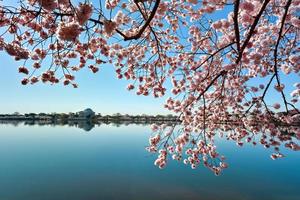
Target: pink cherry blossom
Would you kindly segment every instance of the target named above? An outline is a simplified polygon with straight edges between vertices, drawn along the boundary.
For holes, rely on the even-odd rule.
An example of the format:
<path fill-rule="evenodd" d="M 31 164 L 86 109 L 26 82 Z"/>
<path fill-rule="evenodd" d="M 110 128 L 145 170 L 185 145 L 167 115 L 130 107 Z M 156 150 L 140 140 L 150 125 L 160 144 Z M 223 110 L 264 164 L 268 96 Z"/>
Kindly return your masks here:
<path fill-rule="evenodd" d="M 117 26 L 117 24 L 116 23 L 112 21 L 107 20 L 105 21 L 104 22 L 104 29 L 105 33 L 109 36 L 111 36 L 115 30 L 115 29 Z"/>
<path fill-rule="evenodd" d="M 60 40 L 71 41 L 75 41 L 78 37 L 81 32 L 81 28 L 78 23 L 74 22 L 72 22 L 67 24 L 63 23 L 60 24 L 58 29 L 57 32 L 58 37 Z"/>
<path fill-rule="evenodd" d="M 79 24 L 80 25 L 84 25 L 88 20 L 91 17 L 93 9 L 91 5 L 87 4 L 80 3 L 76 11 L 77 20 Z"/>

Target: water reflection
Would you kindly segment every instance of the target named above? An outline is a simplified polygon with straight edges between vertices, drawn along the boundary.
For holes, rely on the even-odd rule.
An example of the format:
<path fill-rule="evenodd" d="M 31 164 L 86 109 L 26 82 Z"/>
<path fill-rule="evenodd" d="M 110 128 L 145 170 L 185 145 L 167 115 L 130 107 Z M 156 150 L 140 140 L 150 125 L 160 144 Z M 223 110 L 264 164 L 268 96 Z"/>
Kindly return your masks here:
<path fill-rule="evenodd" d="M 300 184 L 300 175 L 299 170 L 300 160 L 297 152 L 291 152 L 287 158 L 275 161 L 269 158 L 270 151 L 260 146 L 255 147 L 245 144 L 243 148 L 237 147 L 232 141 L 216 140 L 219 150 L 228 157 L 228 161 L 231 165 L 222 176 L 217 177 L 204 168 L 198 168 L 194 170 L 180 163 L 170 162 L 168 167 L 162 170 L 157 169 L 153 164 L 155 157 L 149 157 L 149 153 L 144 150 L 150 135 L 149 126 L 131 125 L 127 126 L 97 125 L 86 135 L 84 130 L 74 127 L 60 126 L 29 126 L 21 123 L 16 128 L 7 124 L 0 125 L 0 199 L 21 200 L 62 200 L 66 199 L 79 200 L 97 200 L 101 199 L 110 200 L 116 199 L 127 200 L 169 200 L 173 199 L 196 200 L 230 199 L 234 200 L 243 199 L 252 200 L 256 199 L 289 200 L 300 200 L 300 193 L 298 188 Z"/>
<path fill-rule="evenodd" d="M 150 152 L 157 153 L 157 158 L 154 163 L 161 169 L 166 167 L 169 162 L 169 157 L 190 166 L 193 169 L 204 166 L 212 171 L 215 175 L 219 176 L 224 169 L 228 168 L 228 164 L 224 155 L 218 149 L 218 145 L 215 144 L 215 140 L 219 138 L 234 141 L 236 145 L 241 147 L 248 143 L 249 143 L 255 146 L 258 144 L 267 149 L 272 149 L 273 153 L 269 155 L 273 160 L 282 158 L 289 154 L 282 154 L 282 149 L 285 148 L 295 151 L 300 151 L 300 145 L 298 144 L 300 140 L 300 127 L 298 124 L 286 126 L 281 124 L 272 125 L 265 123 L 253 122 L 249 121 L 249 123 L 216 123 L 211 127 L 192 129 L 192 128 L 175 124 L 170 126 L 164 124 L 162 125 L 152 125 L 153 135 L 149 140 L 149 145 L 146 149 Z"/>
<path fill-rule="evenodd" d="M 10 124 L 17 127 L 17 126 L 24 125 L 32 126 L 36 125 L 41 126 L 63 126 L 74 127 L 82 129 L 86 131 L 91 131 L 94 127 L 104 125 L 110 125 L 118 127 L 122 125 L 126 126 L 131 125 L 137 125 L 146 126 L 152 124 L 152 122 L 139 121 L 131 122 L 133 121 L 115 120 L 109 120 L 97 121 L 95 122 L 91 120 L 74 120 L 54 122 L 45 120 L 46 121 L 40 120 L 13 120 L 9 119 L 11 120 L 0 120 L 0 124 Z M 156 124 L 164 124 L 169 125 L 178 124 L 175 122 L 168 121 L 170 122 L 157 121 Z"/>

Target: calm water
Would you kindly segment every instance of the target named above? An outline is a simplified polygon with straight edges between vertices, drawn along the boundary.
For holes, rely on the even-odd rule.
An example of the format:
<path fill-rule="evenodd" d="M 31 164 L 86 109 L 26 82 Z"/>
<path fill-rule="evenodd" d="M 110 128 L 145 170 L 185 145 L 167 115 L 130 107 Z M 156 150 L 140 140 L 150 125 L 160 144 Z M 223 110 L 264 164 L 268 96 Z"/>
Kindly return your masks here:
<path fill-rule="evenodd" d="M 11 125 L 0 125 L 0 200 L 63 200 L 67 199 L 74 200 L 162 200 L 185 199 L 218 200 L 222 199 L 265 200 L 300 200 L 300 152 L 289 151 L 286 158 L 274 161 L 269 156 L 271 151 L 257 146 L 237 147 L 234 143 L 225 141 L 218 141 L 219 152 L 225 154 L 230 167 L 217 177 L 207 169 L 203 167 L 193 170 L 188 166 L 171 161 L 166 169 L 160 170 L 153 165 L 154 157 L 143 149 L 147 144 L 150 132 L 149 127 L 133 125 L 117 127 L 109 125 L 103 125 L 95 128 L 88 132 L 74 127 L 21 126 L 15 127 Z"/>

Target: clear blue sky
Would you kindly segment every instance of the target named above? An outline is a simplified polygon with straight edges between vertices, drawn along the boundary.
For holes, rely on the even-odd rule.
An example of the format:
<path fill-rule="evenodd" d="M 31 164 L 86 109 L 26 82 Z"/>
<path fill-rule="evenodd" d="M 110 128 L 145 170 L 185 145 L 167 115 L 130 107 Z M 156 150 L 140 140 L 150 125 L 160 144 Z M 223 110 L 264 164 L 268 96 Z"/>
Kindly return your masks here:
<path fill-rule="evenodd" d="M 163 104 L 166 98 L 155 99 L 152 97 L 137 96 L 134 91 L 129 92 L 126 88 L 129 81 L 119 80 L 116 77 L 113 66 L 104 65 L 100 70 L 99 73 L 94 74 L 87 68 L 77 73 L 76 79 L 79 84 L 79 88 L 75 89 L 71 87 L 66 87 L 61 84 L 53 85 L 38 83 L 34 85 L 29 85 L 25 86 L 21 85 L 20 81 L 24 76 L 18 73 L 18 67 L 21 63 L 15 61 L 4 52 L 0 52 L 1 67 L 0 82 L 0 89 L 1 93 L 0 98 L 0 113 L 9 113 L 18 111 L 22 113 L 27 112 L 75 112 L 89 107 L 95 111 L 105 114 L 109 114 L 118 112 L 123 113 L 139 114 L 143 113 L 150 114 L 164 114 L 168 112 L 163 108 Z"/>

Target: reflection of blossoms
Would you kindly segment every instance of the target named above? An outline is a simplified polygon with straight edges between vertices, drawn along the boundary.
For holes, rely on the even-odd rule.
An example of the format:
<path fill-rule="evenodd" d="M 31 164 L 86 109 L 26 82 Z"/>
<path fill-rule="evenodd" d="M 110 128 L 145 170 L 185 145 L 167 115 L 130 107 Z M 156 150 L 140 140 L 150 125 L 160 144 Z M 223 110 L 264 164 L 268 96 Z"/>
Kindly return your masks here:
<path fill-rule="evenodd" d="M 79 24 L 75 22 L 70 22 L 72 23 L 60 23 L 57 32 L 58 37 L 60 40 L 69 41 L 75 41 L 79 35 L 81 33 L 82 29 Z"/>
<path fill-rule="evenodd" d="M 201 163 L 205 166 L 212 170 L 218 176 L 222 170 L 228 167 L 228 163 L 224 162 L 225 158 L 224 156 L 219 156 L 216 150 L 216 146 L 212 143 L 201 137 L 194 138 L 195 135 L 187 130 L 184 134 L 184 129 L 179 129 L 176 135 L 175 126 L 169 127 L 165 125 L 158 126 L 153 124 L 152 129 L 156 134 L 149 139 L 149 145 L 146 149 L 150 152 L 159 152 L 158 158 L 157 158 L 154 163 L 157 166 L 162 169 L 166 166 L 168 155 L 174 160 L 181 161 L 185 164 L 189 164 L 193 170 L 194 169 L 197 168 Z"/>
<path fill-rule="evenodd" d="M 260 124 L 251 120 L 226 124 L 220 123 L 202 130 L 194 132 L 186 128 L 175 128 L 177 125 L 168 126 L 164 125 L 152 125 L 152 129 L 155 135 L 149 138 L 149 145 L 146 149 L 150 152 L 158 152 L 158 156 L 154 163 L 154 164 L 160 168 L 164 168 L 167 163 L 168 157 L 180 161 L 194 169 L 201 165 L 205 166 L 212 170 L 216 175 L 220 174 L 222 170 L 228 167 L 228 165 L 225 161 L 225 157 L 218 154 L 215 144 L 214 146 L 214 138 L 218 132 L 220 137 L 235 141 L 238 146 L 242 146 L 246 143 L 252 143 L 253 145 L 257 145 L 256 139 L 257 141 L 266 148 L 274 147 L 274 152 L 270 156 L 273 160 L 285 157 L 279 150 L 281 146 L 295 151 L 299 151 L 300 147 L 293 139 L 300 137 L 300 127 L 294 127 L 284 128 L 284 126 L 273 126 L 266 124 Z"/>

